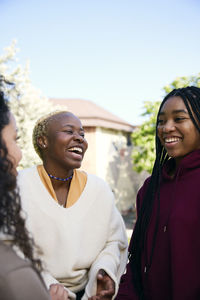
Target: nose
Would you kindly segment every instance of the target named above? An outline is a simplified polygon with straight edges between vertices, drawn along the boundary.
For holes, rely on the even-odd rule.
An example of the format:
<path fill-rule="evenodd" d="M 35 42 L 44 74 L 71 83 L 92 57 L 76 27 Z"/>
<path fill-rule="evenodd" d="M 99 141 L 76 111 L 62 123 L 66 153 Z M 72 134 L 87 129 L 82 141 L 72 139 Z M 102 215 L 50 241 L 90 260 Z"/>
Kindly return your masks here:
<path fill-rule="evenodd" d="M 80 142 L 81 144 L 84 140 L 84 137 L 82 136 L 78 133 L 74 133 L 73 135 L 74 139 L 75 140 Z"/>
<path fill-rule="evenodd" d="M 166 124 L 163 124 L 163 129 L 162 127 L 163 132 L 167 133 L 168 132 L 174 131 L 175 130 L 175 126 L 173 121 L 171 120 L 169 120 L 164 123 Z"/>

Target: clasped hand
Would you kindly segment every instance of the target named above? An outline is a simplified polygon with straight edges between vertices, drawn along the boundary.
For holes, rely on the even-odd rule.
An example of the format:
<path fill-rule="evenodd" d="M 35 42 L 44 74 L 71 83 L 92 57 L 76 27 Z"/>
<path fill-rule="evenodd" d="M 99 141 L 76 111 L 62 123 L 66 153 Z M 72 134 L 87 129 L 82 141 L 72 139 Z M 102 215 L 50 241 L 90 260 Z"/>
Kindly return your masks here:
<path fill-rule="evenodd" d="M 64 287 L 63 285 L 59 284 L 52 284 L 49 289 L 50 297 L 51 295 L 51 300 L 66 300 L 70 299 L 68 297 L 68 293 Z"/>
<path fill-rule="evenodd" d="M 100 269 L 97 275 L 97 290 L 96 295 L 89 298 L 88 300 L 111 300 L 115 292 L 115 284 L 114 282 L 108 274 L 102 269 Z"/>

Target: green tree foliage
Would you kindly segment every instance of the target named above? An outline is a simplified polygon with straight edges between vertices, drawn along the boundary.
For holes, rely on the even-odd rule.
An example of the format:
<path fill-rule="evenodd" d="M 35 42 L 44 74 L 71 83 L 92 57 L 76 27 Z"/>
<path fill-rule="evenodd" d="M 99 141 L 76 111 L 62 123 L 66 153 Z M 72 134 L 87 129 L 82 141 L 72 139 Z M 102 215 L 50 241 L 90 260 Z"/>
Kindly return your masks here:
<path fill-rule="evenodd" d="M 156 122 L 156 118 L 160 103 L 160 101 L 152 102 L 147 100 L 144 104 L 144 113 L 141 115 L 144 116 L 144 120 L 143 124 L 134 131 L 132 135 L 133 149 L 132 155 L 133 161 L 133 169 L 139 173 L 144 170 L 151 173 L 153 165 L 155 158 L 155 134 L 156 128 L 155 126 Z M 181 77 L 176 78 L 173 82 L 163 88 L 166 95 L 171 91 L 176 88 L 180 88 L 185 87 L 191 85 L 195 86 L 200 87 L 200 72 L 197 76 Z"/>
<path fill-rule="evenodd" d="M 156 117 L 157 113 L 160 103 L 159 101 L 155 102 L 148 101 L 144 102 L 144 113 L 141 115 L 145 117 L 145 119 L 144 123 L 135 130 L 132 135 L 133 149 L 132 155 L 133 161 L 134 170 L 140 173 L 141 171 L 145 170 L 150 173 L 151 173 L 153 164 L 155 157 L 155 131 Z"/>
<path fill-rule="evenodd" d="M 4 49 L 4 54 L 0 56 L 0 74 L 3 75 L 5 79 L 15 84 L 15 87 L 6 91 L 9 95 L 9 100 L 10 106 L 12 111 L 15 116 L 18 128 L 20 138 L 19 143 L 22 150 L 23 156 L 20 166 L 21 168 L 28 167 L 34 164 L 40 163 L 40 160 L 37 155 L 36 155 L 32 145 L 32 131 L 34 126 L 37 119 L 46 114 L 59 108 L 49 102 L 47 98 L 42 95 L 40 91 L 33 86 L 30 80 L 29 73 L 29 65 L 28 63 L 23 67 L 17 64 L 17 60 L 16 55 L 18 51 L 16 47 L 16 41 L 13 41 L 11 45 Z"/>
<path fill-rule="evenodd" d="M 186 77 L 186 76 L 176 78 L 171 84 L 165 86 L 164 89 L 165 93 L 167 94 L 173 90 L 174 89 L 176 89 L 188 86 L 195 86 L 200 87 L 200 73 L 199 73 L 195 76 L 190 76 Z"/>

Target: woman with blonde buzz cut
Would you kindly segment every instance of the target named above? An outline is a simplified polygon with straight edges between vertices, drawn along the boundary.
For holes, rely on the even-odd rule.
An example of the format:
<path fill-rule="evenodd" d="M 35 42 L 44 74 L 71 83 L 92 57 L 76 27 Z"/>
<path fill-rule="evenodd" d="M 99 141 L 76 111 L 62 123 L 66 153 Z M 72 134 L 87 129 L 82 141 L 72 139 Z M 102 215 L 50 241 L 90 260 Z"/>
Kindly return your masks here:
<path fill-rule="evenodd" d="M 127 258 L 127 240 L 124 223 L 115 205 L 114 197 L 108 185 L 101 179 L 93 175 L 77 170 L 81 165 L 86 150 L 88 146 L 80 120 L 70 112 L 65 111 L 51 113 L 39 120 L 35 126 L 33 133 L 33 143 L 36 151 L 44 164 L 20 171 L 18 179 L 23 207 L 27 214 L 27 225 L 41 251 L 40 258 L 44 261 L 46 268 L 44 279 L 47 286 L 54 284 L 58 285 L 63 284 L 68 291 L 69 299 L 98 300 L 105 300 L 114 299 L 118 289 L 119 280 L 125 269 Z"/>

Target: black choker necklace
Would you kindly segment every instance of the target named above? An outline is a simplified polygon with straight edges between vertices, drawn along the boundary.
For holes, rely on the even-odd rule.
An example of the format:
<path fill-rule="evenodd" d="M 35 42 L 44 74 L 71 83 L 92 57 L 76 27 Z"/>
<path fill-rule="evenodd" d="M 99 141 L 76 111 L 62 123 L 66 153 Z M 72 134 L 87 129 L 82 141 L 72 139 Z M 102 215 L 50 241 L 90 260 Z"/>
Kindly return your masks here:
<path fill-rule="evenodd" d="M 51 178 L 61 181 L 67 181 L 71 179 L 72 179 L 73 175 L 73 174 L 69 177 L 64 178 L 60 178 L 52 175 L 48 173 L 48 176 Z"/>

